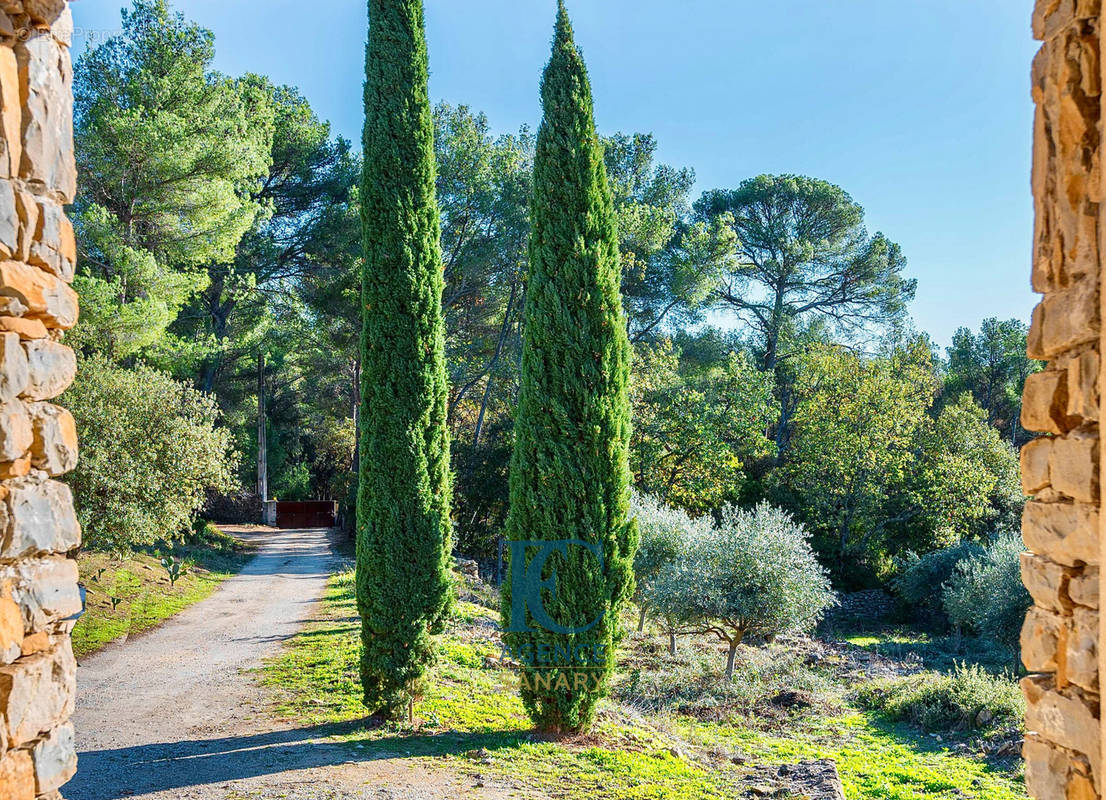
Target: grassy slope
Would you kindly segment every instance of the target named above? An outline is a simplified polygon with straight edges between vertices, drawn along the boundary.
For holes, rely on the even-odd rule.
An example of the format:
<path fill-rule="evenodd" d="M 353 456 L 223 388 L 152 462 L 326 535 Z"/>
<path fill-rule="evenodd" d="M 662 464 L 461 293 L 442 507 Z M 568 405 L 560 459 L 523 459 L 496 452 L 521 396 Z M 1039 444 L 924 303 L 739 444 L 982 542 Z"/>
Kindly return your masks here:
<path fill-rule="evenodd" d="M 121 560 L 101 552 L 84 552 L 78 556 L 81 579 L 87 590 L 87 611 L 73 630 L 74 651 L 78 657 L 86 656 L 119 638 L 149 630 L 188 607 L 210 596 L 222 582 L 238 572 L 252 557 L 251 549 L 244 543 L 209 526 L 199 542 L 163 550 L 162 555 L 172 555 L 178 561 L 193 562 L 193 567 L 172 586 L 158 556 L 137 552 Z M 114 610 L 111 601 L 112 596 L 121 601 Z"/>
<path fill-rule="evenodd" d="M 747 714 L 682 713 L 678 710 L 638 712 L 615 700 L 607 702 L 594 735 L 569 742 L 544 741 L 534 735 L 516 694 L 512 672 L 484 667 L 485 656 L 495 656 L 495 611 L 474 603 L 460 603 L 459 616 L 443 639 L 443 655 L 426 698 L 417 706 L 418 729 L 394 724 L 367 728 L 357 722 L 364 717 L 357 680 L 357 623 L 351 573 L 333 577 L 320 619 L 292 641 L 284 653 L 264 668 L 262 681 L 276 692 L 279 712 L 303 725 L 335 723 L 334 732 L 364 757 L 401 756 L 436 761 L 473 776 L 485 776 L 510 786 L 548 791 L 565 800 L 674 800 L 744 796 L 752 768 L 826 757 L 836 759 L 850 800 L 913 798 L 1020 800 L 1025 797 L 1018 774 L 998 770 L 982 760 L 954 755 L 931 739 L 869 713 L 863 713 L 843 699 L 836 709 L 815 709 L 771 721 Z M 640 652 L 624 653 L 628 672 L 621 677 L 637 686 L 648 682 L 636 665 Z M 643 649 L 643 639 L 630 639 L 626 648 Z M 746 763 L 734 763 L 734 754 L 744 754 Z"/>

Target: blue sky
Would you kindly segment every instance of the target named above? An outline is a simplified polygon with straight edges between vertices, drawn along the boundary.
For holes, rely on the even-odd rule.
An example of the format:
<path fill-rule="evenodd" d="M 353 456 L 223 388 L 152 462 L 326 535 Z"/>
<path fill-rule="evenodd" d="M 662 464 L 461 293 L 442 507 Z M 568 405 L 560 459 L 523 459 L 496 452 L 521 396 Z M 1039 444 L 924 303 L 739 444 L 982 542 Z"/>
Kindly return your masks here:
<path fill-rule="evenodd" d="M 988 316 L 1028 318 L 1035 300 L 1028 286 L 1032 217 L 1029 183 L 1032 112 L 1028 69 L 1036 47 L 1029 34 L 1030 0 L 630 0 L 568 0 L 593 81 L 600 130 L 655 132 L 662 161 L 696 169 L 700 190 L 732 186 L 755 174 L 792 172 L 813 175 L 841 185 L 867 209 L 870 230 L 881 230 L 902 245 L 920 289 L 912 311 L 916 324 L 945 346 L 958 326 L 976 327 Z M 309 13 L 301 0 L 177 0 L 174 7 L 217 34 L 217 68 L 232 75 L 252 71 L 301 88 L 318 113 L 349 139 L 360 139 L 365 7 L 363 0 L 312 0 Z M 552 34 L 553 0 L 427 0 L 432 97 L 486 112 L 495 130 L 510 131 L 539 121 L 538 83 Z M 83 0 L 73 5 L 77 28 L 75 51 L 119 29 L 120 0 Z"/>

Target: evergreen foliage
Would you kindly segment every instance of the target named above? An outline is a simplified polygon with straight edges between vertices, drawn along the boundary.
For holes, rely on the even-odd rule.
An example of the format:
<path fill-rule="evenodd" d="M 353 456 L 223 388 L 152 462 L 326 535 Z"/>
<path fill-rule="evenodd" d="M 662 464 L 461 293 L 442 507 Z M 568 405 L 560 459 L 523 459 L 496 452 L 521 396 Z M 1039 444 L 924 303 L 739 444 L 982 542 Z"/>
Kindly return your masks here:
<path fill-rule="evenodd" d="M 124 369 L 101 355 L 81 359 L 77 378 L 60 400 L 73 414 L 80 440 L 80 458 L 76 469 L 65 478 L 74 494 L 78 516 L 85 532 L 84 547 L 121 554 L 137 548 L 185 538 L 204 504 L 207 491 L 224 492 L 232 487 L 237 457 L 214 399 L 158 370 L 142 365 Z"/>
<path fill-rule="evenodd" d="M 422 0 L 369 0 L 370 24 L 365 87 L 364 173 L 362 194 L 365 258 L 362 287 L 362 421 L 357 543 L 357 595 L 362 624 L 361 674 L 366 707 L 393 716 L 417 699 L 426 670 L 434 658 L 433 633 L 439 632 L 451 606 L 449 437 L 446 425 L 447 381 L 445 372 L 439 213 L 436 201 L 432 119 L 427 87 L 428 67 Z"/>
<path fill-rule="evenodd" d="M 584 62 L 574 43 L 570 21 L 561 2 L 552 56 L 542 82 L 544 115 L 536 150 L 531 242 L 520 396 L 511 473 L 511 507 L 506 531 L 511 542 L 583 542 L 595 549 L 569 544 L 546 560 L 542 581 L 551 580 L 556 589 L 541 591 L 542 606 L 558 627 L 575 632 L 556 632 L 534 618 L 532 605 L 515 615 L 512 581 L 525 581 L 527 566 L 512 559 L 504 586 L 503 613 L 507 644 L 518 652 L 556 653 L 589 651 L 603 655 L 591 661 L 582 682 L 581 670 L 556 657 L 553 663 L 523 663 L 521 698 L 538 727 L 558 734 L 588 729 L 613 670 L 613 654 L 619 635 L 619 611 L 633 591 L 632 563 L 637 541 L 636 526 L 628 519 L 630 410 L 628 392 L 630 349 L 622 309 L 617 225 L 601 147 L 595 131 L 590 86 Z"/>

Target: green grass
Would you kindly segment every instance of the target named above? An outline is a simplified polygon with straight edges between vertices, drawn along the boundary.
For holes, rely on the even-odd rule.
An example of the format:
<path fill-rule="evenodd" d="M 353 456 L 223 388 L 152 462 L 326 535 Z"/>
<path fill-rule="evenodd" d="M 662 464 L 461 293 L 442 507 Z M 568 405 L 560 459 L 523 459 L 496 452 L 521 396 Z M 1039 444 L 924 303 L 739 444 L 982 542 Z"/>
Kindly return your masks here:
<path fill-rule="evenodd" d="M 848 799 L 913 800 L 920 798 L 938 798 L 950 800 L 970 796 L 980 800 L 1024 800 L 1026 793 L 1019 774 L 998 770 L 983 760 L 952 755 L 932 738 L 918 735 L 905 726 L 889 723 L 878 715 L 853 712 L 830 718 L 810 718 L 787 728 L 771 732 L 759 731 L 753 727 L 712 724 L 688 725 L 684 729 L 690 739 L 702 743 L 726 743 L 739 749 L 754 761 L 770 765 L 793 764 L 801 760 L 832 758 L 837 764 Z"/>
<path fill-rule="evenodd" d="M 192 543 L 162 549 L 159 554 L 153 552 L 135 553 L 122 558 L 101 552 L 83 552 L 78 557 L 81 580 L 86 589 L 86 612 L 76 624 L 72 636 L 74 651 L 78 658 L 91 654 L 113 641 L 149 630 L 190 606 L 210 596 L 223 581 L 237 573 L 253 556 L 249 546 L 209 525 Z M 160 559 L 169 555 L 192 566 L 172 587 Z M 113 608 L 112 598 L 118 601 Z"/>
<path fill-rule="evenodd" d="M 272 691 L 278 713 L 302 726 L 322 726 L 363 758 L 398 757 L 415 759 L 473 777 L 482 776 L 518 789 L 545 792 L 567 800 L 682 800 L 745 797 L 752 766 L 792 764 L 804 759 L 831 758 L 838 763 L 849 800 L 958 800 L 1026 800 L 1019 774 L 973 757 L 957 755 L 936 741 L 877 712 L 863 712 L 848 704 L 846 689 L 795 660 L 794 670 L 815 700 L 814 706 L 763 713 L 771 695 L 789 683 L 777 667 L 756 687 L 720 688 L 715 677 L 723 664 L 709 644 L 684 645 L 685 670 L 710 672 L 695 677 L 697 690 L 709 691 L 713 679 L 716 704 L 690 704 L 676 687 L 685 677 L 665 678 L 654 673 L 675 674 L 678 668 L 655 654 L 664 645 L 646 637 L 628 636 L 621 659 L 625 667 L 592 735 L 553 742 L 534 733 L 519 700 L 512 671 L 485 667 L 485 657 L 497 655 L 496 612 L 473 602 L 460 603 L 455 620 L 442 639 L 442 654 L 424 699 L 416 706 L 416 726 L 367 720 L 360 699 L 357 665 L 359 628 L 355 610 L 353 576 L 349 571 L 332 577 L 319 617 L 261 671 L 261 681 Z M 755 664 L 779 661 L 775 652 L 751 654 L 745 683 L 753 683 Z M 646 689 L 635 704 L 626 685 L 633 680 Z M 746 755 L 746 764 L 734 763 L 732 754 Z"/>

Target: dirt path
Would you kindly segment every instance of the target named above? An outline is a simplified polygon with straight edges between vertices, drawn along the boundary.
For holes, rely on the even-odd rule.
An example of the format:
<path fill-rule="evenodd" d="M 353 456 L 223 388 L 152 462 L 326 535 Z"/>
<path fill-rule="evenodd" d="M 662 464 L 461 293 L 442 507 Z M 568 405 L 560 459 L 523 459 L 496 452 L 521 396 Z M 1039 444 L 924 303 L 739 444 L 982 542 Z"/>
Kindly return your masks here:
<path fill-rule="evenodd" d="M 428 771 L 401 758 L 352 763 L 350 749 L 326 742 L 333 729 L 317 728 L 294 729 L 276 723 L 265 713 L 266 697 L 250 672 L 310 620 L 330 573 L 338 563 L 324 530 L 258 532 L 232 531 L 261 545 L 258 556 L 213 595 L 148 634 L 109 647 L 81 662 L 78 671 L 78 698 L 75 718 L 80 764 L 77 777 L 63 790 L 68 800 L 115 800 L 119 798 L 241 800 L 248 798 L 435 800 L 462 796 L 493 799 L 513 796 L 492 787 L 474 792 L 469 780 L 456 779 L 438 770 Z"/>

